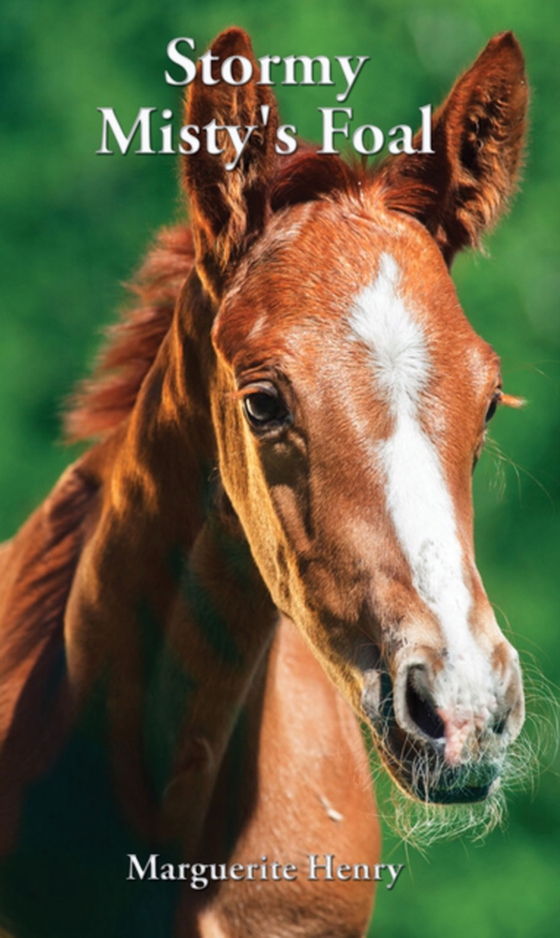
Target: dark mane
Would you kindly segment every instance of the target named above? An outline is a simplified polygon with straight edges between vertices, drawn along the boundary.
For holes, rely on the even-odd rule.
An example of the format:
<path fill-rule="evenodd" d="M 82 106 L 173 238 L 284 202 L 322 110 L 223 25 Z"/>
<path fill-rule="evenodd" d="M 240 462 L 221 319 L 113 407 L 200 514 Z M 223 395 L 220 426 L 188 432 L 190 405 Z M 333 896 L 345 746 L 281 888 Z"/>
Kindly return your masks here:
<path fill-rule="evenodd" d="M 160 346 L 171 325 L 179 291 L 194 263 L 194 247 L 191 231 L 184 223 L 160 231 L 152 248 L 127 289 L 138 301 L 125 311 L 121 321 L 107 331 L 107 343 L 90 378 L 80 384 L 71 400 L 65 419 L 65 432 L 67 440 L 76 441 L 104 437 L 130 414 L 143 381 L 152 366 Z M 347 195 L 359 199 L 365 168 L 348 164 L 336 156 L 319 154 L 311 148 L 305 146 L 292 156 L 282 159 L 270 192 L 270 207 L 274 213 L 290 205 Z M 394 204 L 387 207 L 406 210 L 403 206 L 415 200 L 413 193 L 407 190 L 400 201 L 392 190 Z M 375 173 L 383 185 L 383 163 Z M 407 188 L 420 188 L 412 181 Z"/>

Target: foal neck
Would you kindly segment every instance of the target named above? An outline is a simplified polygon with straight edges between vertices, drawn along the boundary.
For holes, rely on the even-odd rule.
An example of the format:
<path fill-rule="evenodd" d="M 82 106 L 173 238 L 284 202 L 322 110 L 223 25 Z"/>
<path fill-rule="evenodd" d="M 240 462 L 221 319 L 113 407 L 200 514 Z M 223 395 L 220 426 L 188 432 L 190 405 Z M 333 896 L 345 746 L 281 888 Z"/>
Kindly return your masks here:
<path fill-rule="evenodd" d="M 218 480 L 206 387 L 212 378 L 213 358 L 208 332 L 194 316 L 192 298 L 186 313 L 177 316 L 144 383 L 129 421 L 103 445 L 105 454 L 98 469 L 102 492 L 99 519 L 81 558 L 67 609 L 66 626 L 70 679 L 78 706 L 101 681 L 107 698 L 110 737 L 122 796 L 130 800 L 131 780 L 138 789 L 136 824 L 155 824 L 157 835 L 182 839 L 185 853 L 194 851 L 219 768 L 251 682 L 269 644 L 275 624 L 275 610 L 249 552 L 249 548 Z"/>

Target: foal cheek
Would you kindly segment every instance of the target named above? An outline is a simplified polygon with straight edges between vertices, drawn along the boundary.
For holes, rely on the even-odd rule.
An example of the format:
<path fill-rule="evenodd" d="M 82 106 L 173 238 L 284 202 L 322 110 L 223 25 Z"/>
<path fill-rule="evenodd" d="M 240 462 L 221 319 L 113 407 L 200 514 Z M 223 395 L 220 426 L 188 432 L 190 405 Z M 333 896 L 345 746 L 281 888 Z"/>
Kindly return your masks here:
<path fill-rule="evenodd" d="M 315 533 L 311 496 L 310 471 L 304 444 L 293 434 L 291 439 L 277 442 L 271 446 L 263 446 L 258 456 L 262 468 L 263 482 L 270 499 L 270 506 L 282 530 L 287 549 L 301 557 L 304 563 L 313 548 Z"/>
<path fill-rule="evenodd" d="M 237 516 L 257 567 L 275 603 L 289 613 L 286 604 L 288 594 L 287 581 L 287 567 L 284 532 L 272 505 L 270 492 L 263 470 L 259 442 L 255 441 L 242 416 L 237 403 L 221 406 L 219 401 L 227 400 L 227 395 L 221 394 L 214 408 L 214 416 L 218 446 L 220 477 L 226 493 Z"/>

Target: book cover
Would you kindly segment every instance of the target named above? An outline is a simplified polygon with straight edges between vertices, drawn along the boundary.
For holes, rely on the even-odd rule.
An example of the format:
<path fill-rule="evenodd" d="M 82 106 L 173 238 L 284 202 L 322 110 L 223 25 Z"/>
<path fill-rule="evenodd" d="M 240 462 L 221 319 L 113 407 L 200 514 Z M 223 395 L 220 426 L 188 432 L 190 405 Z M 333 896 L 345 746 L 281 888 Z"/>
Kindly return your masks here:
<path fill-rule="evenodd" d="M 380 855 L 368 849 L 362 859 L 378 880 L 369 935 L 421 938 L 441 934 L 548 938 L 556 924 L 558 777 L 555 684 L 557 680 L 559 363 L 556 87 L 557 15 L 554 7 L 492 2 L 324 2 L 176 4 L 50 2 L 42 7 L 6 1 L 0 14 L 1 158 L 0 473 L 2 538 L 8 541 L 42 503 L 55 508 L 30 531 L 23 565 L 2 552 L 3 645 L 11 649 L 2 674 L 0 934 L 15 938 L 198 934 L 188 912 L 178 927 L 183 892 L 178 873 L 151 877 L 150 856 L 179 865 L 181 853 L 161 847 L 127 752 L 149 763 L 150 792 L 170 799 L 172 817 L 184 810 L 184 790 L 168 791 L 176 739 L 165 740 L 161 725 L 173 726 L 196 677 L 162 658 L 156 596 L 135 597 L 139 643 L 129 634 L 124 601 L 133 566 L 110 554 L 111 530 L 96 555 L 118 598 L 109 621 L 123 624 L 122 643 L 112 641 L 99 621 L 83 641 L 72 632 L 76 609 L 62 627 L 71 656 L 56 656 L 57 595 L 69 595 L 80 555 L 91 549 L 93 530 L 104 514 L 96 495 L 99 467 L 91 459 L 72 498 L 72 519 L 46 500 L 64 471 L 88 449 L 83 441 L 63 445 L 62 414 L 78 382 L 90 375 L 105 331 L 131 303 L 124 291 L 162 226 L 185 224 L 188 188 L 199 218 L 198 251 L 211 250 L 221 210 L 203 197 L 251 162 L 251 121 L 225 121 L 221 109 L 250 84 L 243 62 L 231 62 L 217 79 L 210 61 L 198 110 L 191 111 L 191 133 L 182 136 L 184 80 L 191 89 L 195 65 L 221 32 L 234 24 L 246 31 L 269 77 L 251 114 L 277 142 L 278 160 L 288 159 L 296 138 L 323 150 L 323 160 L 276 190 L 277 216 L 355 185 L 339 168 L 335 149 L 360 172 L 388 154 L 436 149 L 428 120 L 493 36 L 512 30 L 524 53 L 530 91 L 527 139 L 519 181 L 496 228 L 482 233 L 482 250 L 459 249 L 451 271 L 458 297 L 472 328 L 500 355 L 504 394 L 527 401 L 523 408 L 498 407 L 473 479 L 476 562 L 500 629 L 521 655 L 528 718 L 504 785 L 506 810 L 495 830 L 460 831 L 468 806 L 453 820 L 443 811 L 409 811 L 371 745 L 372 779 L 382 831 Z M 329 896 L 342 896 L 336 871 L 374 827 L 370 816 L 358 823 L 357 771 L 340 803 L 309 782 L 326 826 L 312 859 L 298 832 L 316 808 L 298 801 L 271 825 L 270 848 L 251 841 L 254 890 L 232 876 L 228 895 L 251 895 L 263 918 L 244 922 L 243 901 L 227 926 L 202 911 L 203 935 L 360 935 L 357 906 L 331 912 Z M 163 596 L 176 575 L 207 624 L 195 667 L 204 670 L 215 653 L 235 672 L 239 647 L 222 629 L 206 595 L 235 611 L 236 593 L 221 593 L 205 541 L 196 552 L 205 590 L 171 543 L 158 596 Z M 140 326 L 122 390 L 132 394 L 189 270 L 192 242 L 172 232 L 159 248 L 168 258 L 137 285 L 137 308 L 153 301 L 165 312 L 145 331 Z M 229 857 L 247 817 L 252 775 L 243 759 L 243 738 L 258 735 L 251 721 L 264 687 L 253 687 L 246 725 L 236 718 L 228 771 L 213 794 L 222 860 Z M 270 375 L 256 374 L 240 393 L 248 424 L 297 420 L 294 409 L 270 391 Z M 79 438 L 117 424 L 130 404 L 105 389 L 71 427 Z M 91 684 L 73 749 L 67 745 L 65 673 Z M 329 237 L 307 246 L 316 263 L 297 295 L 317 304 L 328 277 Z M 257 195 L 239 240 L 227 247 L 233 266 L 261 233 Z M 216 182 L 219 140 L 208 127 L 212 119 L 240 128 L 228 138 L 230 169 Z M 390 261 L 375 261 L 385 292 L 395 285 L 390 322 L 401 314 L 399 281 Z M 247 573 L 249 561 L 238 553 L 238 522 L 232 512 L 227 569 Z M 12 634 L 10 597 L 27 580 L 17 599 L 24 619 L 46 624 Z M 222 260 L 205 260 L 204 291 L 220 293 Z M 265 891 L 282 860 L 284 917 Z M 326 890 L 302 915 L 313 862 Z M 274 855 L 276 825 L 293 831 L 293 855 Z M 164 456 L 165 491 L 182 484 L 184 470 Z M 139 527 L 131 533 L 152 577 L 152 544 Z M 323 737 L 293 723 L 299 756 Z M 129 793 L 128 806 L 109 813 L 104 785 Z M 143 712 L 142 742 L 131 741 L 126 708 Z M 214 339 L 231 359 L 240 343 L 232 326 Z M 449 365 L 440 359 L 441 380 L 460 371 L 457 345 L 450 340 Z M 216 681 L 207 706 L 227 709 L 226 681 Z M 215 464 L 204 467 L 208 500 L 220 498 Z M 184 764 L 205 762 L 205 742 L 197 739 Z M 354 310 L 355 346 L 373 337 Z M 252 269 L 255 302 L 273 303 L 258 277 Z M 41 593 L 50 571 L 45 544 L 62 577 Z M 249 578 L 242 585 L 260 611 L 260 584 Z M 204 178 L 191 169 L 202 154 L 211 158 Z M 363 387 L 354 387 L 346 406 L 363 406 Z M 350 814 L 355 819 L 347 854 L 342 832 Z M 267 175 L 264 161 L 250 185 L 256 193 Z M 348 289 L 333 282 L 327 289 L 346 303 Z M 214 846 L 200 849 L 199 864 L 212 863 Z M 309 688 L 323 688 L 322 678 L 310 667 Z M 307 72 L 296 56 L 321 57 Z M 203 817 L 207 787 L 195 791 Z M 279 281 L 277 308 L 290 302 Z M 429 291 L 429 278 L 419 277 L 415 292 Z M 275 129 L 272 96 L 278 101 L 280 132 Z M 275 753 L 281 779 L 286 750 Z M 301 712 L 310 695 L 302 678 Z M 177 635 L 177 661 L 188 654 Z M 461 746 L 449 730 L 449 753 Z M 196 354 L 189 359 L 190 376 L 198 369 Z M 411 470 L 418 453 L 409 438 Z M 128 690 L 146 690 L 132 704 Z M 205 885 L 194 886 L 204 908 Z M 431 192 L 441 175 L 423 181 Z M 327 430 L 333 449 L 341 434 Z M 228 498 L 238 485 L 232 469 Z M 170 426 L 180 419 L 169 403 Z"/>

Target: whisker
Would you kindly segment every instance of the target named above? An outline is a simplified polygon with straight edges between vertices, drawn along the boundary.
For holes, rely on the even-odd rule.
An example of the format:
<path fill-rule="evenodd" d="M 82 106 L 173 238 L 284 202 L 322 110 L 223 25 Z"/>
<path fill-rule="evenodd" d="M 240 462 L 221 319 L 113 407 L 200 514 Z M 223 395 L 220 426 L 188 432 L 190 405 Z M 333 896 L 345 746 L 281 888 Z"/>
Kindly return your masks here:
<path fill-rule="evenodd" d="M 526 724 L 520 736 L 511 743 L 505 754 L 496 757 L 496 765 L 499 769 L 499 784 L 494 785 L 489 795 L 484 801 L 466 804 L 435 804 L 428 801 L 415 799 L 393 784 L 385 801 L 389 808 L 378 814 L 385 825 L 397 835 L 407 848 L 411 846 L 423 853 L 435 842 L 464 836 L 475 842 L 483 841 L 493 829 L 504 825 L 507 816 L 506 793 L 510 791 L 530 790 L 533 795 L 539 776 L 549 769 L 557 754 L 560 723 L 560 706 L 557 690 L 542 674 L 532 661 L 524 662 L 527 709 Z M 411 757 L 410 774 L 412 786 L 425 792 L 437 789 L 440 783 L 445 784 L 448 771 L 442 753 L 435 754 L 432 748 L 425 749 L 420 741 L 408 744 Z M 384 758 L 390 763 L 396 757 L 389 745 L 388 730 L 375 734 L 374 739 L 364 724 L 363 728 L 373 777 L 383 790 Z M 494 740 L 493 734 L 486 734 L 464 764 L 455 786 L 457 797 L 468 783 L 470 772 L 487 764 Z"/>
<path fill-rule="evenodd" d="M 538 487 L 548 500 L 552 508 L 556 508 L 554 499 L 544 484 L 532 473 L 527 469 L 514 461 L 509 455 L 504 453 L 497 441 L 488 435 L 486 443 L 487 448 L 490 455 L 500 462 L 501 466 L 507 465 L 511 467 L 515 473 L 518 485 L 518 494 L 521 503 L 522 497 L 521 474 L 525 475 L 529 479 Z"/>

